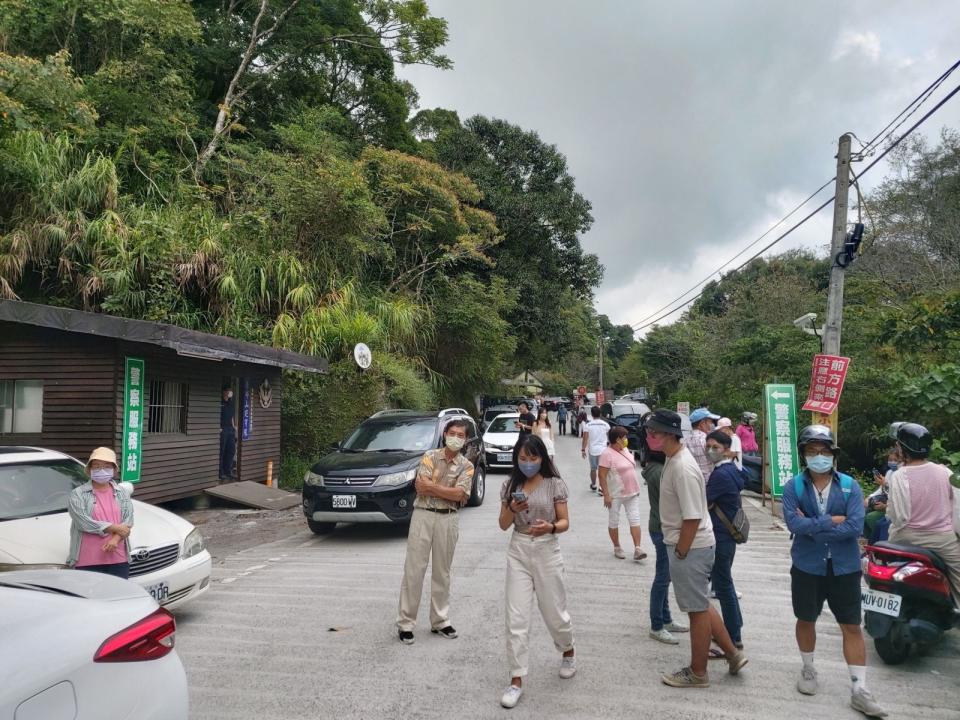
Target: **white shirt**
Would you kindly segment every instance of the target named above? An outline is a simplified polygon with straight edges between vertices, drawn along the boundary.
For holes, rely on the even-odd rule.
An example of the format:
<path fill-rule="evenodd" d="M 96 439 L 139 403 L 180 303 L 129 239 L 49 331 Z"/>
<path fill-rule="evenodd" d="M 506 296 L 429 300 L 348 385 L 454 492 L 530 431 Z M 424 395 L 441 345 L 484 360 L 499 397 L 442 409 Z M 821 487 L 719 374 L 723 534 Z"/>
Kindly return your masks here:
<path fill-rule="evenodd" d="M 597 456 L 601 455 L 607 446 L 608 442 L 607 434 L 610 429 L 609 424 L 601 419 L 592 419 L 584 425 L 584 429 L 588 434 L 588 452 L 590 455 Z"/>

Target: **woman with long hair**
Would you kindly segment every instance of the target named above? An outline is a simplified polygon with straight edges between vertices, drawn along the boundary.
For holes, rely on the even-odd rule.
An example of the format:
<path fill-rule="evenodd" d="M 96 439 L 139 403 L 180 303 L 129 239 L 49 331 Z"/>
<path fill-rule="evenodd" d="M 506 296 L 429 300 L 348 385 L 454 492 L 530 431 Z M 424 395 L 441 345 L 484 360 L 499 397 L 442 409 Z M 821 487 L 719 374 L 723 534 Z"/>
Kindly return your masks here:
<path fill-rule="evenodd" d="M 511 682 L 501 698 L 502 707 L 514 708 L 523 693 L 523 679 L 528 674 L 529 638 L 534 597 L 557 650 L 562 653 L 559 675 L 564 679 L 572 678 L 576 672 L 572 622 L 567 609 L 563 562 L 557 535 L 569 529 L 568 492 L 539 435 L 528 435 L 520 440 L 514 450 L 513 471 L 502 487 L 499 523 L 501 530 L 514 529 L 508 546 L 505 597 L 506 642 Z"/>
<path fill-rule="evenodd" d="M 546 447 L 548 455 L 552 462 L 555 455 L 554 436 L 553 429 L 549 419 L 549 415 L 547 409 L 542 407 L 538 411 L 537 419 L 533 427 L 533 433 L 540 437 Z"/>

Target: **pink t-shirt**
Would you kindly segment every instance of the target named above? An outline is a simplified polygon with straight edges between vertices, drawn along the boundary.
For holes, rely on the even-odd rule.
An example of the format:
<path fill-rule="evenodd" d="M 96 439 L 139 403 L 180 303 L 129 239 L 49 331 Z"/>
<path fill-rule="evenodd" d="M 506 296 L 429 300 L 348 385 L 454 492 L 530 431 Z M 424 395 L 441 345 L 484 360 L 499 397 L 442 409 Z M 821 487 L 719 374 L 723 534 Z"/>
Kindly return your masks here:
<path fill-rule="evenodd" d="M 747 452 L 749 453 L 756 452 L 760 449 L 757 444 L 754 430 L 751 427 L 741 424 L 736 427 L 735 431 L 736 435 L 740 438 L 743 452 Z"/>
<path fill-rule="evenodd" d="M 609 470 L 606 481 L 608 489 L 613 498 L 625 498 L 638 494 L 640 490 L 636 472 L 636 465 L 634 457 L 630 450 L 618 451 L 609 446 L 601 454 L 599 460 L 599 466 Z"/>
<path fill-rule="evenodd" d="M 101 548 L 108 540 L 109 536 L 102 537 L 94 533 L 82 533 L 76 567 L 122 563 L 127 561 L 125 541 L 121 541 L 113 552 L 104 552 Z M 122 521 L 120 508 L 115 496 L 113 486 L 107 482 L 102 490 L 94 483 L 94 504 L 92 514 L 94 520 L 119 525 Z"/>
<path fill-rule="evenodd" d="M 920 465 L 903 466 L 900 471 L 906 474 L 909 481 L 910 509 L 910 518 L 906 526 L 911 529 L 928 532 L 945 533 L 954 531 L 952 516 L 953 507 L 950 495 L 950 470 L 942 465 L 928 462 Z"/>

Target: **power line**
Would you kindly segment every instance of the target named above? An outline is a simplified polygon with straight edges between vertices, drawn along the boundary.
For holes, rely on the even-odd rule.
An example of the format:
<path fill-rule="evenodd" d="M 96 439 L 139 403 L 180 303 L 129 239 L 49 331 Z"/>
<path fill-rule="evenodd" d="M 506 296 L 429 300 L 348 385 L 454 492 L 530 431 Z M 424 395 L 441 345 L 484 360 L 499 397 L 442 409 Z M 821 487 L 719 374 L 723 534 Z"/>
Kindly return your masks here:
<path fill-rule="evenodd" d="M 861 178 L 921 125 L 955 95 L 960 91 L 960 85 L 958 85 L 906 131 L 893 142 L 865 168 L 856 177 Z M 735 269 L 733 273 L 738 272 L 804 224 L 822 210 L 834 202 L 834 198 L 830 198 L 811 212 L 797 223 L 760 250 Z M 692 298 L 655 319 L 638 323 L 639 327 L 634 326 L 634 332 L 638 332 L 657 323 L 694 302 L 697 298 Z M 688 292 L 671 302 L 668 306 L 672 305 L 680 299 L 689 294 Z M 720 270 L 710 273 L 709 279 L 714 274 Z M 720 267 L 722 268 L 729 264 L 729 261 Z M 809 197 L 803 204 L 809 201 Z M 958 62 L 953 68 L 960 64 Z M 823 188 L 817 191 L 819 193 Z"/>

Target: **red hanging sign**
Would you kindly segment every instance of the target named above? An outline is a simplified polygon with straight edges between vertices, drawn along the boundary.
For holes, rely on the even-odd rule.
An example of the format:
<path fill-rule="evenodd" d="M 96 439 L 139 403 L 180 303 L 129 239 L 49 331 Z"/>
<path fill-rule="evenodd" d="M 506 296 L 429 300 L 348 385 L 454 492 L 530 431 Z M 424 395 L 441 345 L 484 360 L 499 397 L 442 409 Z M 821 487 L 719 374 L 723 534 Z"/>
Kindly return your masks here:
<path fill-rule="evenodd" d="M 804 410 L 830 415 L 837 409 L 851 358 L 830 355 L 818 354 L 814 356 L 810 386 L 807 399 L 802 408 Z"/>

